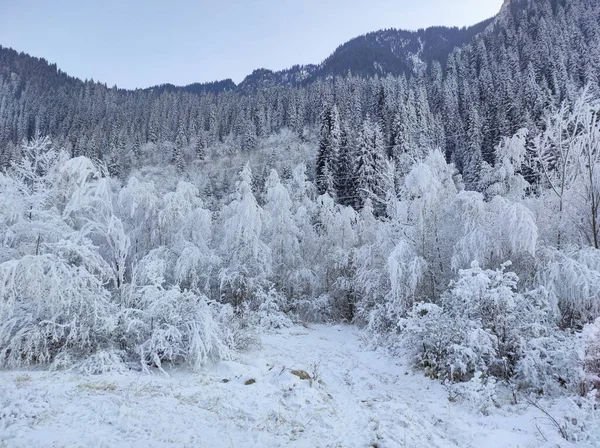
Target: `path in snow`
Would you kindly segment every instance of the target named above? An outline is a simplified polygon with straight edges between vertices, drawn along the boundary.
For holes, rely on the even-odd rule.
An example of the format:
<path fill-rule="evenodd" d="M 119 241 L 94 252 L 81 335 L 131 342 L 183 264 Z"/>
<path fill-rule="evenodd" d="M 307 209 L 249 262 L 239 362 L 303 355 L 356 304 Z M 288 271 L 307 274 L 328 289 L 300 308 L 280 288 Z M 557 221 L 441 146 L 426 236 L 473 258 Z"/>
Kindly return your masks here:
<path fill-rule="evenodd" d="M 428 447 L 533 447 L 570 446 L 560 439 L 556 431 L 533 410 L 515 407 L 496 410 L 488 417 L 479 416 L 463 404 L 449 402 L 444 386 L 422 376 L 383 354 L 362 349 L 357 330 L 350 326 L 315 326 L 310 328 L 296 327 L 263 336 L 263 348 L 236 361 L 222 362 L 195 373 L 181 370 L 170 372 L 170 376 L 133 373 L 84 376 L 69 372 L 15 371 L 0 373 L 0 447 L 118 447 L 150 447 L 171 446 L 194 447 Z M 301 380 L 291 370 L 304 370 L 317 380 Z M 544 441 L 535 424 L 548 440 Z"/>

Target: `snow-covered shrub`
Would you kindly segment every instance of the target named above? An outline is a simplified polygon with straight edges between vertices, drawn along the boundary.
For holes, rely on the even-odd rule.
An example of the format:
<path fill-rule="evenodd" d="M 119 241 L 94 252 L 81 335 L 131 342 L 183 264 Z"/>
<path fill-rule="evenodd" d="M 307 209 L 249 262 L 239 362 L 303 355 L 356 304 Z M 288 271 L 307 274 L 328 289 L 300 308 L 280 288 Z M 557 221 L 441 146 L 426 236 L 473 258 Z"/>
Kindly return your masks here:
<path fill-rule="evenodd" d="M 497 355 L 497 341 L 495 337 L 477 326 L 475 322 L 455 316 L 436 305 L 419 303 L 415 305 L 408 317 L 402 321 L 401 347 L 410 355 L 413 363 L 425 370 L 426 374 L 433 377 L 452 381 L 470 378 L 477 371 L 487 371 Z"/>
<path fill-rule="evenodd" d="M 190 242 L 186 242 L 179 245 L 175 248 L 178 257 L 174 267 L 174 272 L 175 280 L 182 288 L 201 291 L 209 291 L 213 272 L 213 268 L 220 260 L 215 256 L 212 251 L 198 246 Z"/>
<path fill-rule="evenodd" d="M 66 155 L 62 152 L 56 151 L 49 137 L 39 137 L 39 136 L 29 141 L 24 141 L 21 147 L 21 159 L 12 165 L 9 171 L 9 175 L 19 183 L 21 188 L 27 199 L 27 205 L 31 208 L 36 209 L 40 209 L 48 205 L 49 194 L 57 170 L 66 159 Z"/>
<path fill-rule="evenodd" d="M 600 413 L 600 404 L 596 389 L 584 395 L 585 396 L 571 397 L 566 401 L 567 405 L 561 408 L 562 425 L 566 436 L 572 442 L 582 442 L 587 441 L 596 447 L 600 441 L 600 427 L 599 423 Z"/>
<path fill-rule="evenodd" d="M 490 408 L 497 405 L 496 386 L 497 382 L 494 377 L 485 376 L 478 370 L 469 381 L 461 383 L 451 383 L 448 385 L 449 399 L 452 401 L 460 401 L 465 403 L 475 411 L 487 416 Z"/>
<path fill-rule="evenodd" d="M 333 315 L 332 311 L 333 307 L 333 301 L 332 297 L 324 293 L 315 299 L 309 298 L 302 298 L 295 300 L 292 304 L 292 308 L 298 316 L 300 320 L 310 322 L 329 322 L 333 321 Z"/>
<path fill-rule="evenodd" d="M 519 388 L 532 390 L 549 396 L 567 392 L 583 396 L 600 385 L 600 326 L 597 322 L 586 325 L 580 333 L 569 330 L 560 330 L 556 324 L 548 293 L 542 288 L 523 295 L 526 300 L 523 304 L 530 307 L 529 312 L 521 314 L 522 318 L 514 331 L 519 339 L 514 358 L 513 379 Z"/>
<path fill-rule="evenodd" d="M 537 282 L 545 287 L 549 292 L 556 310 L 557 317 L 563 327 L 577 328 L 600 317 L 600 250 L 588 248 L 578 250 L 562 251 L 550 248 L 542 254 L 542 268 L 538 274 Z"/>
<path fill-rule="evenodd" d="M 584 375 L 580 361 L 577 354 L 577 339 L 572 335 L 558 330 L 543 336 L 524 340 L 521 346 L 518 360 L 515 367 L 514 379 L 519 387 L 547 395 L 554 395 L 562 393 L 567 390 L 577 394 L 583 384 Z"/>
<path fill-rule="evenodd" d="M 532 338 L 541 340 L 552 334 L 553 322 L 547 295 L 543 290 L 522 294 L 516 291 L 518 279 L 515 273 L 505 272 L 506 264 L 499 270 L 484 270 L 474 264 L 471 269 L 460 271 L 460 279 L 451 283 L 449 291 L 442 297 L 441 306 L 426 304 L 417 305 L 409 316 L 402 323 L 402 345 L 410 350 L 416 364 L 428 369 L 431 375 L 456 380 L 469 379 L 476 371 L 503 378 L 511 378 L 517 363 L 522 357 L 533 356 L 533 352 L 527 353 L 527 344 Z"/>
<path fill-rule="evenodd" d="M 564 101 L 560 106 L 547 114 L 542 131 L 531 137 L 528 149 L 528 166 L 536 180 L 538 192 L 539 218 L 542 238 L 546 245 L 562 250 L 570 246 L 599 248 L 600 240 L 600 209 L 598 200 L 600 192 L 600 123 L 598 119 L 598 112 L 600 101 L 594 89 L 588 87 L 583 89 L 579 97 Z"/>
<path fill-rule="evenodd" d="M 409 210 L 402 209 L 403 205 L 397 201 L 389 211 L 390 221 L 380 221 L 375 218 L 370 205 L 370 201 L 366 201 L 363 209 L 360 214 L 361 219 L 358 225 L 359 242 L 353 260 L 356 270 L 354 278 L 354 288 L 357 294 L 355 322 L 365 325 L 373 338 L 385 338 L 398 330 L 398 321 L 411 310 L 414 302 L 420 299 L 423 294 L 422 285 L 429 266 L 416 248 L 413 238 L 406 236 L 406 230 L 400 231 L 395 221 L 405 220 Z M 404 213 L 403 217 L 397 216 Z"/>
<path fill-rule="evenodd" d="M 207 227 L 206 221 L 202 215 L 192 216 L 196 212 L 202 210 L 202 202 L 198 195 L 198 190 L 195 186 L 188 182 L 180 181 L 177 185 L 176 190 L 171 192 L 166 193 L 162 199 L 162 207 L 158 214 L 158 223 L 161 243 L 167 245 L 182 237 L 180 231 L 184 231 L 193 241 L 193 235 L 196 231 L 201 234 L 203 230 L 210 228 L 210 223 Z M 198 225 L 197 230 L 189 225 L 192 218 L 198 219 Z"/>
<path fill-rule="evenodd" d="M 0 368 L 35 364 L 49 364 L 56 369 L 78 367 L 86 373 L 122 370 L 123 362 L 141 358 L 144 365 L 160 365 L 165 362 L 186 363 L 195 367 L 209 360 L 229 357 L 239 342 L 238 334 L 251 335 L 251 330 L 238 331 L 240 321 L 230 308 L 210 301 L 197 292 L 209 289 L 212 269 L 219 261 L 212 247 L 212 213 L 203 209 L 197 188 L 190 183 L 180 182 L 174 192 L 165 194 L 161 203 L 152 183 L 132 181 L 118 194 L 119 185 L 108 177 L 107 172 L 85 157 L 69 158 L 53 149 L 47 139 L 38 139 L 24 146 L 22 160 L 0 177 L 0 194 L 8 203 L 0 211 Z M 273 318 L 272 302 L 268 302 L 262 314 Z M 192 290 L 182 292 L 179 284 Z M 242 238 L 236 242 L 242 247 L 244 242 Z"/>
<path fill-rule="evenodd" d="M 27 209 L 18 183 L 11 178 L 0 172 L 0 191 L 2 195 L 2 207 L 0 207 L 0 243 L 3 249 L 0 253 L 0 262 L 7 261 L 17 254 L 18 244 L 15 240 L 19 238 L 17 229 L 13 228 L 25 214 Z"/>
<path fill-rule="evenodd" d="M 600 317 L 593 323 L 588 324 L 583 328 L 581 337 L 582 341 L 583 351 L 582 355 L 583 359 L 583 367 L 585 374 L 587 389 L 593 388 L 600 394 Z"/>
<path fill-rule="evenodd" d="M 244 304 L 236 309 L 229 305 L 223 305 L 218 308 L 217 320 L 228 346 L 235 352 L 249 351 L 261 348 L 261 342 L 259 330 L 256 326 L 255 312 L 250 310 L 248 304 Z"/>
<path fill-rule="evenodd" d="M 293 325 L 292 321 L 290 319 L 283 311 L 286 300 L 282 295 L 273 289 L 271 289 L 267 292 L 262 293 L 258 300 L 259 304 L 258 308 L 254 314 L 253 319 L 257 326 L 267 330 L 274 329 L 287 328 Z"/>
<path fill-rule="evenodd" d="M 48 364 L 60 353 L 68 351 L 75 357 L 82 357 L 91 354 L 100 346 L 108 342 L 111 330 L 109 317 L 115 312 L 108 292 L 104 287 L 104 279 L 97 277 L 81 266 L 75 266 L 52 254 L 36 256 L 32 255 L 0 264 L 0 367 L 15 367 L 32 364 Z"/>
<path fill-rule="evenodd" d="M 78 369 L 81 374 L 88 375 L 97 375 L 111 372 L 120 373 L 124 372 L 128 370 L 124 360 L 125 352 L 112 349 L 107 350 L 100 350 L 90 356 L 82 362 Z"/>
<path fill-rule="evenodd" d="M 136 308 L 121 311 L 120 320 L 124 327 L 121 334 L 129 348 L 138 352 L 143 367 L 155 366 L 161 369 L 164 362 L 187 364 L 193 368 L 197 368 L 208 361 L 229 358 L 232 353 L 225 329 L 217 320 L 221 305 L 210 302 L 205 298 L 188 291 L 181 292 L 177 287 L 165 290 L 158 284 L 141 287 L 137 293 Z"/>

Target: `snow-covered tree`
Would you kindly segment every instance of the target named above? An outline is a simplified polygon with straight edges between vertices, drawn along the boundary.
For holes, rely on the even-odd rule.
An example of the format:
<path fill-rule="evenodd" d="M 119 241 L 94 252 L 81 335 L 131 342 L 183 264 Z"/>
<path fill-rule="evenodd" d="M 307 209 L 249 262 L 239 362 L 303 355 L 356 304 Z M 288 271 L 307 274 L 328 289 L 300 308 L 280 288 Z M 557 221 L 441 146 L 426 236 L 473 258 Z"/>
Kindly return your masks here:
<path fill-rule="evenodd" d="M 220 245 L 220 253 L 224 263 L 220 276 L 220 282 L 223 299 L 237 306 L 246 301 L 254 299 L 256 295 L 264 286 L 272 270 L 271 261 L 271 251 L 263 240 L 263 229 L 265 218 L 265 212 L 258 204 L 252 190 L 252 173 L 250 168 L 247 164 L 240 174 L 240 178 L 229 203 L 222 209 L 220 219 L 221 230 Z"/>
<path fill-rule="evenodd" d="M 571 106 L 564 102 L 558 112 L 546 118 L 545 131 L 533 138 L 532 149 L 532 168 L 538 175 L 542 194 L 546 200 L 549 213 L 556 217 L 552 219 L 554 236 L 548 243 L 553 244 L 560 249 L 565 245 L 586 243 L 598 249 L 600 241 L 600 126 L 597 113 L 600 102 L 591 96 L 589 91 L 585 90 L 580 98 Z"/>
<path fill-rule="evenodd" d="M 367 198 L 372 201 L 376 215 L 380 216 L 385 213 L 388 195 L 394 191 L 394 178 L 393 169 L 386 157 L 385 142 L 379 125 L 365 121 L 362 128 L 358 141 L 356 165 L 356 185 L 358 189 L 358 194 L 360 198 L 360 207 Z"/>
<path fill-rule="evenodd" d="M 281 182 L 276 171 L 272 170 L 266 182 L 266 193 L 264 209 L 267 214 L 264 236 L 271 251 L 273 268 L 272 279 L 277 289 L 281 291 L 291 300 L 294 294 L 294 276 L 300 268 L 299 247 L 299 236 L 300 231 L 295 222 L 292 208 L 293 204 L 287 189 Z"/>
<path fill-rule="evenodd" d="M 121 220 L 116 213 L 115 201 L 116 197 L 111 185 L 111 180 L 97 171 L 94 177 L 84 183 L 74 192 L 66 206 L 63 215 L 69 222 L 85 236 L 102 241 L 102 255 L 111 267 L 113 274 L 112 279 L 115 289 L 120 291 L 125 281 L 125 275 L 127 271 L 127 260 L 131 243 Z"/>

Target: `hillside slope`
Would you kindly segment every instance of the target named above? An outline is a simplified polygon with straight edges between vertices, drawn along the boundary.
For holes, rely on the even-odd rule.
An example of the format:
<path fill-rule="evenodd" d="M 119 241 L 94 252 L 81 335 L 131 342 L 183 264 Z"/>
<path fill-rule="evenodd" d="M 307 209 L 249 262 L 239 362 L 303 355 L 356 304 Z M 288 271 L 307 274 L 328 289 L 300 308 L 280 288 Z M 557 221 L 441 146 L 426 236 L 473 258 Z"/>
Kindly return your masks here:
<path fill-rule="evenodd" d="M 524 402 L 514 405 L 507 403 L 508 396 L 498 398 L 499 408 L 489 407 L 484 417 L 467 401 L 450 402 L 445 388 L 439 383 L 414 373 L 400 361 L 361 348 L 357 329 L 349 326 L 317 326 L 313 328 L 295 327 L 265 336 L 264 348 L 237 362 L 229 361 L 207 367 L 200 372 L 170 371 L 170 377 L 132 372 L 89 376 L 60 372 L 0 372 L 0 446 L 97 446 L 100 440 L 104 446 L 261 447 L 343 447 L 479 448 L 575 446 L 561 439 L 558 432 L 540 411 Z M 573 413 L 566 400 L 556 402 L 549 410 L 560 419 Z M 600 431 L 596 430 L 588 442 L 576 446 L 591 447 L 600 440 Z M 315 381 L 303 380 L 293 374 L 296 369 L 317 377 Z"/>

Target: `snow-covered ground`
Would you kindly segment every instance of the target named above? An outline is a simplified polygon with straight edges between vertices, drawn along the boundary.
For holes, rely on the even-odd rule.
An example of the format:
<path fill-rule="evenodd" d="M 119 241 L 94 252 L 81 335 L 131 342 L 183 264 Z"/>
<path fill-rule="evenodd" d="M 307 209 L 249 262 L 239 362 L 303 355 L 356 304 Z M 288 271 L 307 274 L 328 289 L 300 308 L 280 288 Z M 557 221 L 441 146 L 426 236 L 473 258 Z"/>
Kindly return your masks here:
<path fill-rule="evenodd" d="M 444 385 L 423 376 L 383 353 L 366 350 L 361 347 L 359 330 L 351 326 L 320 326 L 298 326 L 263 336 L 263 348 L 236 361 L 223 362 L 207 367 L 201 372 L 169 371 L 170 377 L 160 374 L 127 373 L 83 376 L 73 372 L 7 371 L 0 373 L 0 446 L 13 447 L 119 447 L 156 447 L 165 446 L 198 447 L 478 447 L 574 447 L 561 438 L 556 428 L 542 412 L 527 404 L 511 405 L 507 403 L 483 416 L 463 402 L 450 402 Z M 291 371 L 304 371 L 315 379 L 303 380 Z M 580 446 L 599 446 L 600 434 L 595 433 L 596 441 L 588 441 Z"/>

